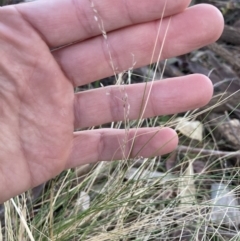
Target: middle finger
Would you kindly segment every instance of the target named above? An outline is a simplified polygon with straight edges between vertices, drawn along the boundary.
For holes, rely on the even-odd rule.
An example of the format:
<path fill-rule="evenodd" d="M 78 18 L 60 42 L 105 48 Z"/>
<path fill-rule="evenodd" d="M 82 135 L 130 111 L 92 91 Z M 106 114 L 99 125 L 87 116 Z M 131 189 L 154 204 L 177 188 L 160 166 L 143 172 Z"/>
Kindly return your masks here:
<path fill-rule="evenodd" d="M 94 38 L 53 52 L 54 56 L 67 77 L 72 81 L 74 86 L 78 86 L 86 84 L 98 79 L 113 75 L 114 72 L 112 66 L 114 66 L 116 72 L 124 71 L 132 67 L 136 68 L 150 63 L 155 42 L 157 37 L 157 43 L 156 50 L 153 57 L 152 62 L 156 62 L 158 58 L 159 52 L 162 46 L 164 47 L 160 57 L 163 59 L 168 58 L 186 53 L 215 41 L 219 38 L 223 28 L 223 19 L 221 13 L 215 8 L 209 5 L 202 4 L 192 7 L 181 13 L 172 17 L 168 31 L 169 18 L 163 19 L 159 36 L 156 35 L 158 30 L 159 22 L 151 22 L 129 27 L 109 33 L 107 42 L 100 36 Z M 165 33 L 167 34 L 165 42 L 163 43 Z"/>

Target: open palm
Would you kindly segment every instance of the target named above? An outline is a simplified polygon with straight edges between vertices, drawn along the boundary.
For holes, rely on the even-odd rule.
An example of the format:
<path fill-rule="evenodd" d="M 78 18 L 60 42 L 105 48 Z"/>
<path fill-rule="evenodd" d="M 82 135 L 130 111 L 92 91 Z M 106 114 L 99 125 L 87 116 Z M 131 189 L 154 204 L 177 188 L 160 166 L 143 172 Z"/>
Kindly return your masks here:
<path fill-rule="evenodd" d="M 155 41 L 160 18 L 165 5 L 165 0 L 146 1 L 142 0 L 125 1 L 119 0 L 97 0 L 93 2 L 86 0 L 58 0 L 44 1 L 0 8 L 0 123 L 0 202 L 50 179 L 65 169 L 85 163 L 122 158 L 130 153 L 132 157 L 137 155 L 148 156 L 170 152 L 177 146 L 177 138 L 175 132 L 169 128 L 129 130 L 126 148 L 122 149 L 121 145 L 126 134 L 124 130 L 105 129 L 89 131 L 74 132 L 74 129 L 97 125 L 113 121 L 123 120 L 124 115 L 123 90 L 115 86 L 74 94 L 74 87 L 86 84 L 95 80 L 111 75 L 113 71 L 111 63 L 121 71 L 125 70 L 133 65 L 133 56 L 136 63 L 135 68 L 149 63 Z M 171 15 L 171 21 L 161 58 L 167 58 L 185 53 L 214 41 L 218 38 L 222 30 L 222 17 L 216 9 L 205 4 L 185 10 L 190 0 L 168 0 L 154 58 L 156 62 Z M 159 82 L 154 82 L 144 117 L 180 112 L 198 107 L 207 103 L 211 97 L 212 91 L 211 83 L 205 76 L 194 75 L 181 78 L 170 79 Z M 125 86 L 124 94 L 130 107 L 129 118 L 136 119 L 140 113 L 145 84 Z M 103 29 L 108 32 L 107 45 L 101 33 L 101 23 L 105 24 Z M 112 55 L 109 62 L 109 51 Z M 131 149 L 133 138 L 135 143 Z"/>

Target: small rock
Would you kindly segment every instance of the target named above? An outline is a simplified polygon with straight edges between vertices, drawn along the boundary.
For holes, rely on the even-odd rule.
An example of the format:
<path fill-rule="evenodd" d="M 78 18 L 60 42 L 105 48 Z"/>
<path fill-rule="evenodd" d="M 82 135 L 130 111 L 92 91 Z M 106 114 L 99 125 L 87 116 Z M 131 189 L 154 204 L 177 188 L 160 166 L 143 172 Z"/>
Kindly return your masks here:
<path fill-rule="evenodd" d="M 229 226 L 238 226 L 240 223 L 240 216 L 239 205 L 237 199 L 237 198 L 233 192 L 234 191 L 231 191 L 227 185 L 220 183 L 215 183 L 211 185 L 211 190 L 212 208 L 210 216 L 211 221 L 218 224 L 221 224 Z"/>

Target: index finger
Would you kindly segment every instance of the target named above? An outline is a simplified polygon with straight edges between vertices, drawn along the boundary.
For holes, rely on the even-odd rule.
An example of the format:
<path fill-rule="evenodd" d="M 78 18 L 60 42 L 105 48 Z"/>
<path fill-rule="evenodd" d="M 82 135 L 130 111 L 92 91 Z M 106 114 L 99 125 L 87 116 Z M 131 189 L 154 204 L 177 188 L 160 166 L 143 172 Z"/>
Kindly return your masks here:
<path fill-rule="evenodd" d="M 81 41 L 101 34 L 101 28 L 99 25 L 104 24 L 104 30 L 107 32 L 134 24 L 137 24 L 154 20 L 181 12 L 189 5 L 190 0 L 153 0 L 149 1 L 143 0 L 73 0 L 42 0 L 34 2 L 22 4 L 14 6 L 24 19 L 31 24 L 32 27 L 38 31 L 49 46 L 53 48 L 72 43 L 72 42 Z"/>

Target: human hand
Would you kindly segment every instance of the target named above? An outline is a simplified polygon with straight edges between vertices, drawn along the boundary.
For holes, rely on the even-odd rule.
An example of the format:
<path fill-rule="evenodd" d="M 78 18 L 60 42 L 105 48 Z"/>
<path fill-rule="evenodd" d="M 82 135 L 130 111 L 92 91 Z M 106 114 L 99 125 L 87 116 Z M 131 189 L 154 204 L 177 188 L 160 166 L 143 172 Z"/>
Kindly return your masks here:
<path fill-rule="evenodd" d="M 114 74 L 108 56 L 108 50 L 97 23 L 94 19 L 94 8 L 103 21 L 112 58 L 112 62 L 121 72 L 132 66 L 132 53 L 136 62 L 135 67 L 146 65 L 150 62 L 159 23 L 164 6 L 166 0 L 155 0 L 151 1 L 139 0 L 126 1 L 116 0 L 94 0 L 95 7 L 91 7 L 91 1 L 85 0 L 45 0 L 0 8 L 0 50 L 1 54 L 0 67 L 0 111 L 0 203 L 30 188 L 45 182 L 67 168 L 75 167 L 82 164 L 104 160 L 119 159 L 131 153 L 131 158 L 137 155 L 146 157 L 155 154 L 164 154 L 174 149 L 178 143 L 176 133 L 168 128 L 147 128 L 129 131 L 125 154 L 120 146 L 125 136 L 125 130 L 102 129 L 89 131 L 74 132 L 74 129 L 86 127 L 124 119 L 124 110 L 121 91 L 118 85 L 74 94 L 74 87 Z M 207 5 L 199 5 L 183 11 L 189 5 L 190 0 L 167 0 L 161 31 L 158 37 L 156 52 L 153 58 L 156 62 L 171 15 L 171 21 L 167 34 L 161 59 L 180 55 L 215 41 L 221 34 L 223 27 L 222 15 L 214 8 Z M 144 117 L 182 112 L 202 106 L 210 100 L 212 93 L 212 85 L 208 78 L 200 75 L 193 75 L 184 77 L 164 80 L 153 83 Z M 125 91 L 128 97 L 127 101 L 130 107 L 129 119 L 137 119 L 140 113 L 145 84 L 125 86 Z M 50 51 L 64 45 L 70 46 Z M 134 138 L 134 146 L 130 148 Z M 146 90 L 151 90 L 149 84 Z"/>

